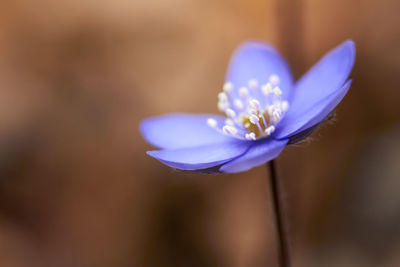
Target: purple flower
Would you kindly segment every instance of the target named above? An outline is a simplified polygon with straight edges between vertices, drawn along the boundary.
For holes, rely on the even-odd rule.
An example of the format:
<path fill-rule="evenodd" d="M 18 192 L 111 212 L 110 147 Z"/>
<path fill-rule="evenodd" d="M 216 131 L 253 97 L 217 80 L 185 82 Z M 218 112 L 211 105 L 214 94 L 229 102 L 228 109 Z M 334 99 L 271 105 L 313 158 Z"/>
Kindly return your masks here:
<path fill-rule="evenodd" d="M 287 144 L 295 142 L 310 134 L 332 111 L 348 92 L 352 81 L 347 79 L 355 61 L 355 46 L 349 39 L 329 52 L 298 81 L 294 82 L 288 65 L 276 50 L 266 43 L 254 42 L 246 42 L 237 49 L 231 60 L 222 92 L 218 94 L 218 107 L 226 116 L 206 114 L 169 114 L 144 120 L 140 126 L 142 134 L 147 141 L 162 150 L 146 152 L 168 166 L 178 169 L 203 172 L 221 172 L 234 173 L 248 170 L 276 158 Z"/>

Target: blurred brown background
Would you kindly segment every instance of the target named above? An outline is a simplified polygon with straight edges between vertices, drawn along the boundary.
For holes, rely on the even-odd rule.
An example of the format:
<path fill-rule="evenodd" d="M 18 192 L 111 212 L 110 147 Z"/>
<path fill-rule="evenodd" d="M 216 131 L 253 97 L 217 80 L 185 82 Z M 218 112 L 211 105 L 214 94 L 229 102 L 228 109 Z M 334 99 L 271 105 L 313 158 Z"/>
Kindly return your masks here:
<path fill-rule="evenodd" d="M 323 127 L 312 136 L 312 141 L 285 150 L 278 160 L 288 220 L 293 266 L 318 267 L 342 266 L 347 267 L 400 266 L 400 20 L 398 16 L 400 2 L 395 0 L 343 0 L 331 1 L 309 0 L 298 1 L 280 0 L 133 0 L 97 1 L 3 0 L 0 4 L 0 267 L 104 266 L 226 266 L 239 267 L 276 266 L 276 247 L 266 168 L 260 167 L 242 174 L 210 176 L 172 171 L 144 154 L 150 148 L 139 135 L 138 124 L 142 118 L 169 112 L 216 112 L 216 95 L 222 84 L 227 63 L 234 48 L 245 39 L 261 39 L 276 45 L 291 64 L 297 78 L 327 51 L 349 37 L 356 42 L 357 56 L 352 88 L 337 110 L 336 122 Z"/>

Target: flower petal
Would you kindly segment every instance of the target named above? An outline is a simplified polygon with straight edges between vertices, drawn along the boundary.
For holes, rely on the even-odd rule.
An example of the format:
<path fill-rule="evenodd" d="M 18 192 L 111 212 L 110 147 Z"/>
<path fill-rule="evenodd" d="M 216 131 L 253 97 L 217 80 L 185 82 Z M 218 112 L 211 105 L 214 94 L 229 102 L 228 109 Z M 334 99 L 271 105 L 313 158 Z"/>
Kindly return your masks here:
<path fill-rule="evenodd" d="M 218 125 L 224 125 L 225 118 L 219 115 L 203 114 L 176 114 L 168 114 L 143 120 L 140 125 L 140 129 L 142 134 L 147 141 L 156 147 L 172 149 L 204 145 L 231 141 L 233 138 L 222 134 L 215 129 L 211 128 L 207 123 L 207 118 L 213 118 L 217 121 Z"/>
<path fill-rule="evenodd" d="M 285 117 L 283 121 L 280 123 L 278 128 L 273 138 L 279 139 L 286 138 L 289 136 L 293 136 L 312 127 L 316 125 L 325 119 L 329 114 L 340 102 L 347 93 L 351 85 L 352 80 L 348 80 L 346 84 L 341 87 L 341 90 L 337 90 L 327 97 L 317 103 L 305 112 L 296 117 Z"/>
<path fill-rule="evenodd" d="M 147 154 L 157 159 L 168 166 L 178 169 L 185 170 L 198 170 L 210 168 L 222 164 L 235 158 L 245 153 L 251 145 L 251 142 L 245 141 L 234 141 L 226 143 L 214 144 L 201 146 L 176 149 L 168 149 L 156 151 L 148 151 Z"/>
<path fill-rule="evenodd" d="M 312 109 L 314 105 L 324 100 L 329 96 L 334 94 L 337 90 L 341 90 L 343 85 L 347 79 L 353 67 L 355 58 L 355 47 L 353 41 L 348 40 L 333 49 L 328 53 L 303 76 L 296 84 L 291 97 L 292 100 L 288 111 L 285 116 L 284 120 L 289 121 L 296 121 L 298 117 Z M 300 127 L 303 125 L 299 125 L 296 127 Z"/>
<path fill-rule="evenodd" d="M 247 87 L 249 80 L 256 79 L 260 86 L 265 84 L 269 81 L 269 77 L 274 74 L 278 75 L 280 81 L 279 86 L 283 92 L 282 97 L 283 99 L 287 99 L 293 86 L 293 78 L 288 65 L 278 52 L 271 46 L 266 43 L 258 42 L 246 42 L 237 49 L 231 59 L 226 78 L 226 81 L 231 82 L 234 86 L 232 93 L 234 97 L 238 97 L 238 89 L 244 86 Z M 257 90 L 254 96 L 260 100 L 266 97 L 262 95 L 261 90 Z"/>
<path fill-rule="evenodd" d="M 270 139 L 260 142 L 254 143 L 246 153 L 238 158 L 223 165 L 220 169 L 220 171 L 228 173 L 235 173 L 245 171 L 250 169 L 254 167 L 265 163 L 277 157 L 284 148 L 288 142 L 288 140 L 279 140 Z"/>

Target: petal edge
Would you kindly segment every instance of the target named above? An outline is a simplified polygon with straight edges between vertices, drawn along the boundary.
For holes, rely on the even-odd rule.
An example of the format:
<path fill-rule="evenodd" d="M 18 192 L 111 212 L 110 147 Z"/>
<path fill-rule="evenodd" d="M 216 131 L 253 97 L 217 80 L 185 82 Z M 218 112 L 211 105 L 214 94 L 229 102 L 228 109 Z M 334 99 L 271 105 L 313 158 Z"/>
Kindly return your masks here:
<path fill-rule="evenodd" d="M 269 139 L 262 142 L 258 142 L 252 145 L 248 151 L 243 155 L 221 166 L 220 171 L 228 173 L 236 173 L 246 171 L 254 167 L 258 166 L 267 162 L 277 157 L 285 147 L 289 140 L 288 139 L 280 140 Z"/>
<path fill-rule="evenodd" d="M 342 89 L 335 92 L 329 96 L 318 103 L 313 107 L 296 118 L 285 121 L 277 130 L 273 138 L 280 139 L 289 138 L 287 137 L 293 136 L 314 126 L 318 124 L 326 118 L 329 114 L 341 101 L 347 93 L 351 86 L 352 80 L 348 80 L 341 88 Z"/>
<path fill-rule="evenodd" d="M 238 157 L 245 153 L 251 145 L 251 142 L 243 141 L 235 141 L 230 143 L 214 144 L 201 146 L 176 149 L 169 149 L 154 151 L 148 151 L 147 154 L 155 158 L 168 166 L 178 169 L 185 170 L 198 170 L 210 168 L 222 164 Z"/>
<path fill-rule="evenodd" d="M 289 109 L 285 116 L 284 120 L 294 120 L 295 118 L 311 109 L 316 104 L 322 101 L 342 88 L 349 76 L 353 67 L 355 59 L 355 46 L 353 41 L 347 40 L 330 51 L 324 56 L 305 74 L 301 78 L 296 84 L 291 101 Z"/>

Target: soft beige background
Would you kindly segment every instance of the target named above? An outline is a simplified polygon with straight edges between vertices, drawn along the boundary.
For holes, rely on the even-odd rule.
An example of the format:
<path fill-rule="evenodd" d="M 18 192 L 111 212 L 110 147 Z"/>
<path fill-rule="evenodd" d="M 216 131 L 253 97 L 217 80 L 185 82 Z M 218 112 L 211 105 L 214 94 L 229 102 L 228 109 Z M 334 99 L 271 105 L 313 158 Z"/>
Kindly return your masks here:
<path fill-rule="evenodd" d="M 138 125 L 142 118 L 169 112 L 216 112 L 216 95 L 222 85 L 225 69 L 233 49 L 244 39 L 260 39 L 275 44 L 288 59 L 297 78 L 327 51 L 347 38 L 352 38 L 357 44 L 357 60 L 352 76 L 354 80 L 352 88 L 338 109 L 336 119 L 313 134 L 310 141 L 286 149 L 278 160 L 289 226 L 294 266 L 363 266 L 400 266 L 400 208 L 400 152 L 400 57 L 399 2 L 394 0 L 283 1 L 273 0 L 219 0 L 93 1 L 5 0 L 0 3 L 0 267 L 95 266 L 208 266 L 251 267 L 276 265 L 275 238 L 265 166 L 242 174 L 210 176 L 172 171 L 144 154 L 150 148 L 139 135 Z"/>

